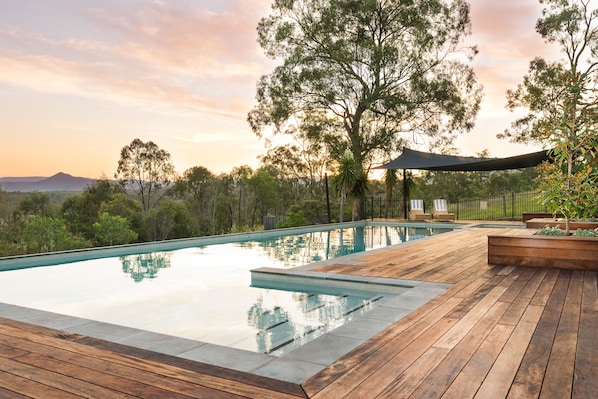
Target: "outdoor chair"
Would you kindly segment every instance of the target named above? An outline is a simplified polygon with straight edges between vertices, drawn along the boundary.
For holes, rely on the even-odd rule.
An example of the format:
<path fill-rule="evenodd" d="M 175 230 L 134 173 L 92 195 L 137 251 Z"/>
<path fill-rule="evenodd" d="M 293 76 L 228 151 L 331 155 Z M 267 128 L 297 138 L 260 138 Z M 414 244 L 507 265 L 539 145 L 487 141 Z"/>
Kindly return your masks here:
<path fill-rule="evenodd" d="M 438 221 L 454 221 L 455 217 L 454 213 L 449 213 L 448 210 L 447 203 L 445 199 L 436 199 L 433 201 L 434 207 L 434 214 L 433 212 L 434 218 Z"/>
<path fill-rule="evenodd" d="M 419 220 L 417 221 L 430 220 L 432 215 L 424 212 L 424 204 L 423 200 L 419 199 L 411 199 L 410 202 L 410 208 L 409 219 L 412 220 Z"/>

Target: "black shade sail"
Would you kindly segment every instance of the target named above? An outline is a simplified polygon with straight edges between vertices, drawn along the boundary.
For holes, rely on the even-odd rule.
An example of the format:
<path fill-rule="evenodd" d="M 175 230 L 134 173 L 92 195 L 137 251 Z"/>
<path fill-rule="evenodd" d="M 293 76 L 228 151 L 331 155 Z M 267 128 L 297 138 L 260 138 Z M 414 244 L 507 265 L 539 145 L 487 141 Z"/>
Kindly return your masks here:
<path fill-rule="evenodd" d="M 404 148 L 402 154 L 394 160 L 386 164 L 376 167 L 376 169 L 411 169 L 441 171 L 480 171 L 503 170 L 526 168 L 535 166 L 548 159 L 547 150 L 522 155 L 504 158 L 481 158 L 434 154 L 422 152 Z"/>

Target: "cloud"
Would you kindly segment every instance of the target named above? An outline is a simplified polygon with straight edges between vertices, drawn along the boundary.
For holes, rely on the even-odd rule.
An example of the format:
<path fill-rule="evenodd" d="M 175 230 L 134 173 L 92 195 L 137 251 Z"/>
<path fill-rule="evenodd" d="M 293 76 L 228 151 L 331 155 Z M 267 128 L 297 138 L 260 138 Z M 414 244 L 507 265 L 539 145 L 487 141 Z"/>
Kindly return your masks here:
<path fill-rule="evenodd" d="M 528 69 L 529 63 L 536 55 L 557 60 L 560 56 L 555 46 L 546 44 L 541 37 L 535 30 L 536 20 L 541 17 L 541 6 L 536 0 L 507 0 L 498 2 L 494 0 L 477 0 L 471 3 L 471 14 L 473 35 L 469 40 L 478 46 L 480 51 L 474 62 L 474 67 L 480 82 L 484 85 L 485 93 L 483 108 L 503 108 L 506 102 L 505 95 L 507 89 L 514 89 L 522 80 Z"/>
<path fill-rule="evenodd" d="M 154 1 L 138 7 L 120 7 L 120 3 L 107 4 L 104 8 L 90 8 L 76 14 L 86 20 L 80 24 L 87 29 L 74 31 L 65 38 L 54 38 L 51 33 L 43 33 L 10 26 L 0 27 L 0 43 L 4 49 L 0 53 L 0 81 L 37 90 L 99 97 L 129 106 L 153 107 L 171 112 L 197 112 L 206 117 L 221 117 L 244 118 L 252 103 L 255 84 L 260 75 L 268 71 L 267 61 L 257 46 L 255 30 L 259 8 L 242 1 L 230 2 L 230 8 L 215 11 L 202 8 L 191 3 L 182 3 L 184 7 L 171 6 L 169 2 Z"/>

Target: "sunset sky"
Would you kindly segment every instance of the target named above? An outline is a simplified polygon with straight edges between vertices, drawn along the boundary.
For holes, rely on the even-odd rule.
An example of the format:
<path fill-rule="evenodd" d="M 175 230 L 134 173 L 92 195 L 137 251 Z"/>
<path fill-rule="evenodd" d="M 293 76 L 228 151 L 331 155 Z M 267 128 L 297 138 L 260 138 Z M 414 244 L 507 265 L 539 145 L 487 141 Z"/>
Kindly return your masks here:
<path fill-rule="evenodd" d="M 48 176 L 61 172 L 87 177 L 114 176 L 121 148 L 136 138 L 153 142 L 169 152 L 179 174 L 191 166 L 204 166 L 215 173 L 226 172 L 239 165 L 258 166 L 257 156 L 266 152 L 264 142 L 256 138 L 246 122 L 246 114 L 254 105 L 255 84 L 260 76 L 271 72 L 274 63 L 264 55 L 256 40 L 257 21 L 270 12 L 271 0 L 0 0 L 0 176 Z M 509 156 L 537 150 L 499 140 L 494 136 L 509 126 L 515 116 L 505 109 L 505 91 L 520 83 L 534 55 L 555 59 L 560 55 L 543 42 L 533 28 L 541 10 L 538 0 L 471 0 L 473 33 L 467 40 L 478 45 L 480 52 L 474 63 L 479 82 L 484 86 L 485 95 L 475 129 L 458 140 L 462 155 L 471 155 L 488 148 L 492 156 Z"/>

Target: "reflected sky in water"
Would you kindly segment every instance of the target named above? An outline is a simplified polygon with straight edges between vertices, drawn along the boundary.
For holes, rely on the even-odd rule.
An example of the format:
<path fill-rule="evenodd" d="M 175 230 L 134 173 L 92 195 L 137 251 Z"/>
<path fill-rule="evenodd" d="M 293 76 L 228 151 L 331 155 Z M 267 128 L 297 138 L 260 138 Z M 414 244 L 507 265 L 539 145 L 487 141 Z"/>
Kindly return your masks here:
<path fill-rule="evenodd" d="M 362 313 L 374 306 L 375 293 L 368 297 L 341 297 L 319 293 L 300 293 L 250 287 L 251 279 L 250 270 L 259 267 L 273 267 L 288 268 L 364 250 L 377 248 L 440 232 L 427 229 L 396 227 L 367 226 L 367 227 L 309 233 L 261 241 L 223 244 L 161 252 L 91 260 L 54 266 L 0 272 L 0 301 L 18 305 L 137 328 L 257 352 L 281 354 L 285 351 L 283 344 L 290 343 L 286 351 L 341 324 L 354 315 Z"/>

